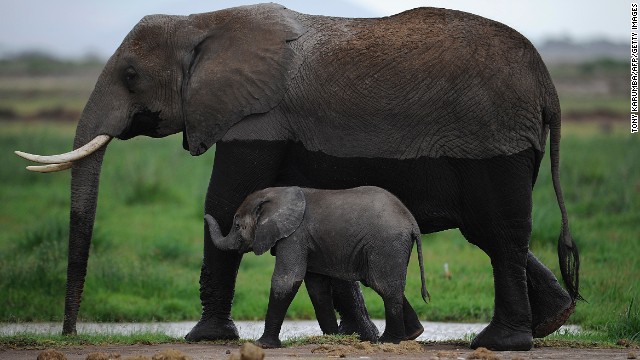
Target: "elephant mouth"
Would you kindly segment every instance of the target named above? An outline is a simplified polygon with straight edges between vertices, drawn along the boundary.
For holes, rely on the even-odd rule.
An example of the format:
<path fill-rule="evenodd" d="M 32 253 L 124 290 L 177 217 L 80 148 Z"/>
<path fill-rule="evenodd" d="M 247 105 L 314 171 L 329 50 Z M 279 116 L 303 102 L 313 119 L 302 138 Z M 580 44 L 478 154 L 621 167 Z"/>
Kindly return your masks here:
<path fill-rule="evenodd" d="M 159 137 L 166 136 L 159 131 L 160 127 L 159 125 L 162 120 L 160 116 L 161 111 L 152 111 L 145 107 L 141 108 L 134 109 L 133 115 L 130 116 L 131 120 L 125 130 L 119 135 L 117 137 L 122 140 L 127 140 L 139 135 L 143 135 L 153 137 Z"/>

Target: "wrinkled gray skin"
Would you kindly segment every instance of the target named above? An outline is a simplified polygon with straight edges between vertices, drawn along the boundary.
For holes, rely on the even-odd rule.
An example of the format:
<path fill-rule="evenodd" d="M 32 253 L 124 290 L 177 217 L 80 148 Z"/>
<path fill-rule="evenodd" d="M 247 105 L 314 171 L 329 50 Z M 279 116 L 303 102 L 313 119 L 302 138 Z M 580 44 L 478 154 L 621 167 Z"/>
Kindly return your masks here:
<path fill-rule="evenodd" d="M 276 257 L 276 263 L 271 282 L 271 288 L 264 333 L 256 344 L 266 348 L 280 347 L 279 333 L 287 310 L 303 280 L 308 284 L 324 277 L 334 277 L 349 281 L 360 281 L 378 293 L 384 301 L 386 326 L 380 341 L 397 343 L 418 337 L 423 331 L 417 315 L 404 296 L 407 266 L 414 240 L 417 246 L 422 283 L 422 297 L 427 302 L 419 227 L 409 210 L 394 196 L 381 188 L 368 186 L 344 190 L 322 190 L 293 187 L 268 188 L 249 195 L 234 215 L 233 227 L 227 236 L 223 238 L 216 220 L 207 213 L 206 217 L 212 241 L 218 249 L 225 251 L 252 252 L 259 256 L 270 249 Z M 327 292 L 316 293 L 309 291 L 317 312 L 333 312 L 333 305 L 329 303 Z M 323 324 L 324 315 L 318 314 L 322 328 L 337 328 L 335 313 L 329 324 Z M 319 286 L 312 284 L 312 289 Z"/>
<path fill-rule="evenodd" d="M 233 213 L 247 195 L 264 188 L 281 185 L 341 189 L 373 184 L 395 193 L 410 209 L 424 234 L 458 227 L 467 239 L 489 255 L 494 272 L 495 310 L 491 323 L 471 344 L 505 350 L 526 350 L 532 346 L 532 336 L 545 336 L 565 322 L 578 298 L 578 252 L 571 238 L 559 180 L 560 106 L 549 73 L 532 44 L 511 28 L 477 16 L 451 10 L 423 8 L 381 19 L 349 19 L 304 15 L 271 3 L 187 16 L 147 16 L 136 25 L 106 64 L 77 126 L 74 149 L 103 133 L 123 140 L 139 135 L 158 137 L 183 132 L 185 149 L 198 156 L 216 143 L 216 157 L 205 202 L 205 212 L 214 216 L 225 234 L 231 229 Z M 97 204 L 99 177 L 106 146 L 72 166 L 69 250 L 63 334 L 75 334 Z M 202 319 L 186 337 L 191 340 L 238 338 L 230 313 L 241 255 L 218 250 L 211 244 L 205 224 L 203 261 L 200 280 Z M 551 174 L 563 220 L 557 251 L 566 292 L 553 275 L 528 249 L 531 232 L 531 195 L 549 133 L 550 137 Z M 359 332 L 364 338 L 375 339 L 378 333 L 369 320 L 356 282 L 337 282 L 332 288 L 337 311 L 342 312 L 342 332 Z"/>

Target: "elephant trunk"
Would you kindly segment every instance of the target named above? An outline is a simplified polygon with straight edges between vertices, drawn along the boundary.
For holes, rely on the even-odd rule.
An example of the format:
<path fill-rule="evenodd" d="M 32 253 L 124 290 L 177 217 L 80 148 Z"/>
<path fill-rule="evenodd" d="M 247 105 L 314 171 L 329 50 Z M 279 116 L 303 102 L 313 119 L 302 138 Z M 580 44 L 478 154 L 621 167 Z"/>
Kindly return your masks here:
<path fill-rule="evenodd" d="M 223 237 L 220 228 L 216 220 L 210 215 L 206 213 L 205 218 L 208 225 L 210 237 L 214 245 L 219 249 L 225 251 L 238 250 L 239 248 L 238 244 L 233 241 L 231 236 Z"/>
<path fill-rule="evenodd" d="M 65 312 L 63 324 L 63 334 L 68 335 L 76 334 L 76 324 L 85 280 L 96 211 L 98 194 L 100 172 L 106 148 L 106 143 L 87 156 L 72 162 L 71 195 L 70 219 L 67 276 L 65 303 Z M 89 142 L 94 136 L 89 124 L 96 123 L 84 113 L 78 125 L 74 142 L 74 149 L 80 148 Z"/>

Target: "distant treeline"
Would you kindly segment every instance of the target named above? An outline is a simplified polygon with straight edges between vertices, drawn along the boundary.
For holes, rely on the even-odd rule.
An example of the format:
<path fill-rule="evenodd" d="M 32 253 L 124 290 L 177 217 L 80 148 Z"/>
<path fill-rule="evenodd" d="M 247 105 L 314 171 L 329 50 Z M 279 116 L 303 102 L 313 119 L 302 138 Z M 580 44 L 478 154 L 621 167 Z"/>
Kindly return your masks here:
<path fill-rule="evenodd" d="M 28 51 L 9 56 L 0 54 L 0 120 L 44 119 L 76 121 L 86 102 L 105 63 L 103 58 L 96 56 L 87 56 L 80 58 L 60 58 L 42 51 Z M 538 48 L 544 57 L 561 100 L 564 119 L 589 120 L 596 118 L 601 119 L 622 119 L 627 117 L 629 105 L 628 94 L 628 84 L 629 64 L 628 59 L 621 59 L 615 56 L 617 45 L 605 42 L 585 44 L 577 44 L 557 41 L 544 44 Z M 581 61 L 550 61 L 555 53 L 558 59 Z M 565 55 L 570 54 L 573 56 L 560 56 L 563 52 L 563 44 L 566 48 Z M 50 77 L 55 77 L 56 81 L 50 81 Z"/>
<path fill-rule="evenodd" d="M 79 69 L 101 67 L 104 65 L 104 60 L 94 55 L 88 55 L 82 58 L 74 59 L 62 59 L 42 51 L 29 51 L 0 58 L 0 75 L 30 75 L 34 76 L 45 75 L 64 75 L 75 72 Z"/>
<path fill-rule="evenodd" d="M 615 61 L 624 61 L 628 62 L 629 51 L 628 44 L 624 43 L 604 40 L 594 40 L 581 42 L 568 38 L 561 38 L 559 39 L 549 39 L 541 43 L 536 45 L 537 48 L 547 65 L 554 64 L 575 64 L 594 61 L 601 59 L 611 59 Z"/>

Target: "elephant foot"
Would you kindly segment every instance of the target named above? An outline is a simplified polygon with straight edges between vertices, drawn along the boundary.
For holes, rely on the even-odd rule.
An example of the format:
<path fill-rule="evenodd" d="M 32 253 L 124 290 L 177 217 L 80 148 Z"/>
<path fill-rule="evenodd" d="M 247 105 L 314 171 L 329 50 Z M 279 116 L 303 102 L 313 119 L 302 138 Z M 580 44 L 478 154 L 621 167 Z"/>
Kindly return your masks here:
<path fill-rule="evenodd" d="M 576 303 L 565 289 L 560 284 L 553 273 L 545 266 L 529 251 L 527 263 L 527 273 L 528 295 L 532 318 L 532 333 L 535 338 L 539 338 L 544 337 L 555 331 L 563 325 L 575 309 Z"/>
<path fill-rule="evenodd" d="M 552 274 L 548 270 L 549 274 L 542 274 L 545 276 L 537 276 L 542 279 L 535 278 L 531 276 L 528 293 L 532 316 L 532 333 L 535 338 L 542 338 L 554 332 L 564 324 L 575 309 L 576 303 L 570 296 L 566 290 L 561 286 Z"/>
<path fill-rule="evenodd" d="M 567 307 L 553 315 L 543 319 L 539 322 L 533 324 L 533 338 L 542 338 L 552 333 L 558 329 L 566 322 L 569 317 L 575 310 L 576 303 L 574 301 L 570 301 L 569 305 Z"/>
<path fill-rule="evenodd" d="M 398 344 L 402 341 L 406 340 L 405 337 L 399 337 L 392 335 L 388 334 L 385 332 L 378 340 L 378 342 L 383 343 L 391 343 Z"/>
<path fill-rule="evenodd" d="M 361 319 L 363 320 L 361 324 L 358 324 L 355 320 L 351 321 L 342 319 L 338 328 L 338 333 L 344 335 L 352 335 L 354 334 L 359 335 L 359 341 L 368 341 L 374 343 L 378 341 L 379 332 L 377 328 L 368 317 L 365 319 Z"/>
<path fill-rule="evenodd" d="M 474 349 L 482 347 L 492 350 L 501 351 L 529 351 L 533 346 L 533 338 L 531 333 L 527 331 L 516 331 L 495 323 L 493 321 L 475 337 L 471 343 L 470 347 Z"/>
<path fill-rule="evenodd" d="M 263 335 L 262 337 L 255 342 L 255 345 L 264 349 L 266 349 L 281 348 L 282 346 L 281 341 L 276 337 L 270 337 Z"/>
<path fill-rule="evenodd" d="M 210 340 L 235 340 L 239 339 L 238 331 L 234 323 L 231 319 L 224 319 L 224 320 L 213 318 L 209 318 L 207 319 L 201 319 L 185 337 L 186 340 L 190 342 L 194 342 Z"/>
<path fill-rule="evenodd" d="M 403 340 L 414 340 L 420 336 L 424 331 L 424 328 L 421 324 L 419 328 L 414 328 L 413 331 L 409 329 L 405 329 L 407 335 L 405 336 Z"/>

